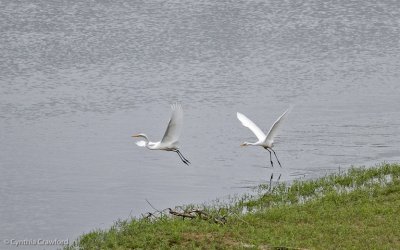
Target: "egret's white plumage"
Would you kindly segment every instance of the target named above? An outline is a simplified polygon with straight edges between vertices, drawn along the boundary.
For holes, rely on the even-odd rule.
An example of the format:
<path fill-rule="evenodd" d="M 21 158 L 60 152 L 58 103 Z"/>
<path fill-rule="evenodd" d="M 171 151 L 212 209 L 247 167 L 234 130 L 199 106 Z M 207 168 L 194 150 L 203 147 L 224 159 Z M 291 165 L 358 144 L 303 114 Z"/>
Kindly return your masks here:
<path fill-rule="evenodd" d="M 244 126 L 248 128 L 255 134 L 259 141 L 264 141 L 266 137 L 266 136 L 262 130 L 253 122 L 251 120 L 241 113 L 237 112 L 237 117 L 242 124 Z"/>
<path fill-rule="evenodd" d="M 169 122 L 167 128 L 161 141 L 161 144 L 165 144 L 166 146 L 171 145 L 175 146 L 175 144 L 178 144 L 178 140 L 181 132 L 183 121 L 183 111 L 181 105 L 176 103 L 172 105 L 172 109 L 173 111 Z"/>
<path fill-rule="evenodd" d="M 283 121 L 286 117 L 287 112 L 288 114 L 289 109 L 287 109 L 274 123 L 271 127 L 265 139 L 265 143 L 266 142 L 273 147 L 274 138 L 275 138 L 280 128 Z"/>
<path fill-rule="evenodd" d="M 161 141 L 157 142 L 153 142 L 149 141 L 147 135 L 142 133 L 131 136 L 134 137 L 139 137 L 144 138 L 144 141 L 139 141 L 135 143 L 141 147 L 145 147 L 152 150 L 159 150 L 172 151 L 177 152 L 179 156 L 184 163 L 188 165 L 190 162 L 180 153 L 179 148 L 179 137 L 182 129 L 183 119 L 183 111 L 181 105 L 176 103 L 171 106 L 172 108 L 172 113 L 167 128 Z"/>
<path fill-rule="evenodd" d="M 138 141 L 137 140 L 136 145 L 142 147 L 146 147 L 146 142 L 144 141 Z"/>
<path fill-rule="evenodd" d="M 238 112 L 237 113 L 237 117 L 239 121 L 240 121 L 242 125 L 248 128 L 255 134 L 259 141 L 255 142 L 245 142 L 240 145 L 243 146 L 261 146 L 268 150 L 270 154 L 270 162 L 273 167 L 273 163 L 271 157 L 271 151 L 273 152 L 280 166 L 282 166 L 281 165 L 278 159 L 274 150 L 272 149 L 274 145 L 274 139 L 276 136 L 281 126 L 282 122 L 286 117 L 290 108 L 289 108 L 277 119 L 271 127 L 266 136 L 263 131 L 252 121 L 243 114 Z"/>

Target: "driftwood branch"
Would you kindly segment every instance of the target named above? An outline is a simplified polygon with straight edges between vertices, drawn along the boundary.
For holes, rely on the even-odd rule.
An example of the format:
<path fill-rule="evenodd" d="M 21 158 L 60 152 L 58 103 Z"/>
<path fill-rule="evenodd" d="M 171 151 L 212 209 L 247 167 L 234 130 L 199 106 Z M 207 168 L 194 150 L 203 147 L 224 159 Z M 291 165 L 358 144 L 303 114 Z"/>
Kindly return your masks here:
<path fill-rule="evenodd" d="M 182 207 L 175 207 L 175 209 L 169 208 L 163 209 L 165 210 L 160 210 L 156 208 L 146 199 L 145 200 L 149 205 L 155 212 L 147 212 L 147 213 L 143 215 L 142 214 L 143 218 L 149 219 L 153 218 L 155 219 L 160 217 L 158 216 L 162 216 L 167 215 L 166 212 L 167 210 L 169 215 L 173 216 L 180 217 L 184 220 L 185 218 L 192 219 L 196 219 L 196 218 L 204 220 L 213 221 L 214 223 L 221 224 L 225 224 L 226 222 L 226 216 L 220 216 L 219 213 L 215 216 L 216 215 L 211 215 L 205 211 L 200 209 L 195 208 L 193 209 L 186 209 L 186 210 Z"/>
<path fill-rule="evenodd" d="M 196 216 L 189 212 L 190 213 L 186 212 L 179 212 L 174 210 L 170 208 L 168 208 L 170 214 L 175 216 L 182 217 L 183 219 L 187 218 L 194 219 Z"/>
<path fill-rule="evenodd" d="M 161 214 L 162 214 L 162 211 L 161 211 L 157 209 L 146 199 L 145 200 L 153 209 Z"/>
<path fill-rule="evenodd" d="M 153 207 L 154 212 L 147 212 L 146 214 L 142 214 L 142 217 L 148 219 L 154 218 L 155 219 L 165 215 L 165 210 L 167 209 L 161 210 L 160 210 L 156 208 L 146 199 L 144 200 L 149 204 L 152 209 Z"/>
<path fill-rule="evenodd" d="M 187 211 L 183 211 L 181 212 L 168 208 L 170 214 L 176 216 L 184 218 L 182 219 L 188 218 L 193 219 L 198 218 L 204 220 L 213 221 L 214 223 L 221 224 L 225 224 L 227 220 L 226 221 L 226 216 L 222 216 L 218 215 L 217 216 L 213 216 L 203 210 L 198 209 L 194 209 Z"/>

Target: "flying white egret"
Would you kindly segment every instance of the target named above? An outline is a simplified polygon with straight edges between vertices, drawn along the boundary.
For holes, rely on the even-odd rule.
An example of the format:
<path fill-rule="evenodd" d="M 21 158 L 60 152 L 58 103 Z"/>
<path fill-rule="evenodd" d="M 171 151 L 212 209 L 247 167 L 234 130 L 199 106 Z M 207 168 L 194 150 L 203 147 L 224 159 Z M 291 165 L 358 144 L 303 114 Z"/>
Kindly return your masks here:
<path fill-rule="evenodd" d="M 171 105 L 172 109 L 172 114 L 168 124 L 168 126 L 163 137 L 161 141 L 157 142 L 150 142 L 146 134 L 142 133 L 136 134 L 131 137 L 141 137 L 145 140 L 136 142 L 137 145 L 141 147 L 145 147 L 151 150 L 159 150 L 172 151 L 177 153 L 182 161 L 187 165 L 190 163 L 181 153 L 179 150 L 179 141 L 178 141 L 180 134 L 183 122 L 183 111 L 181 105 L 177 103 Z"/>
<path fill-rule="evenodd" d="M 272 149 L 274 145 L 274 139 L 277 134 L 279 128 L 286 116 L 290 108 L 289 108 L 277 119 L 271 127 L 267 135 L 265 135 L 263 131 L 253 122 L 251 120 L 241 113 L 237 112 L 237 117 L 242 124 L 244 126 L 248 128 L 255 134 L 258 139 L 258 141 L 253 143 L 249 142 L 245 142 L 240 145 L 242 146 L 261 146 L 269 152 L 271 165 L 273 168 L 273 163 L 271 154 L 271 150 L 273 152 L 281 168 L 281 164 L 274 150 Z"/>

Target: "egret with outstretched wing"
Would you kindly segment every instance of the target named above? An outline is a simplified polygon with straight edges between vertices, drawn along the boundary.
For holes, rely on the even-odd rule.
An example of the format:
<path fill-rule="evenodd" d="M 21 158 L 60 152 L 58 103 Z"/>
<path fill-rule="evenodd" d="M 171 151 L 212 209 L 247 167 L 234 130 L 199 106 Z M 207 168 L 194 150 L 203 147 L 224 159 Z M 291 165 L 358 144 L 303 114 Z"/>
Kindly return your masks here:
<path fill-rule="evenodd" d="M 141 137 L 145 140 L 136 142 L 137 145 L 141 147 L 145 147 L 152 150 L 159 150 L 172 151 L 177 153 L 182 161 L 187 165 L 191 163 L 184 157 L 179 150 L 179 138 L 183 122 L 183 111 L 181 105 L 177 103 L 172 105 L 172 114 L 166 130 L 163 137 L 161 141 L 157 142 L 153 142 L 149 141 L 147 135 L 142 133 L 131 136 L 134 137 Z"/>
<path fill-rule="evenodd" d="M 267 135 L 265 135 L 263 131 L 253 122 L 251 120 L 241 113 L 237 112 L 237 117 L 242 124 L 244 126 L 248 128 L 255 134 L 258 139 L 258 141 L 253 143 L 249 142 L 245 142 L 240 145 L 243 146 L 261 146 L 267 150 L 269 152 L 270 156 L 270 162 L 272 167 L 273 167 L 273 163 L 271 153 L 272 152 L 274 153 L 275 157 L 278 162 L 279 166 L 281 166 L 281 164 L 274 150 L 272 149 L 274 145 L 274 139 L 277 134 L 278 131 L 290 108 L 289 108 L 277 119 L 271 127 Z"/>

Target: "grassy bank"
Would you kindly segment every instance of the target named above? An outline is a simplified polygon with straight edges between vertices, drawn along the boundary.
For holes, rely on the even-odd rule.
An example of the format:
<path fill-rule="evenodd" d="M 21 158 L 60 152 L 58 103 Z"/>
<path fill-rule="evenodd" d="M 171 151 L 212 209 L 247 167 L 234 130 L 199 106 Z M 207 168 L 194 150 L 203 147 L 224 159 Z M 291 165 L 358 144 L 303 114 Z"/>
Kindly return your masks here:
<path fill-rule="evenodd" d="M 190 215 L 195 218 L 185 218 L 172 215 L 166 210 L 149 214 L 147 218 L 134 219 L 130 221 L 119 221 L 110 230 L 96 231 L 83 235 L 70 249 L 174 249 L 246 249 L 273 249 L 279 247 L 294 249 L 302 248 L 309 249 L 400 249 L 400 164 L 383 164 L 372 168 L 353 168 L 343 174 L 334 174 L 315 180 L 293 182 L 290 186 L 281 183 L 273 187 L 261 186 L 257 195 L 243 197 L 224 205 L 200 207 L 189 206 L 172 210 L 181 215 Z"/>

